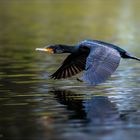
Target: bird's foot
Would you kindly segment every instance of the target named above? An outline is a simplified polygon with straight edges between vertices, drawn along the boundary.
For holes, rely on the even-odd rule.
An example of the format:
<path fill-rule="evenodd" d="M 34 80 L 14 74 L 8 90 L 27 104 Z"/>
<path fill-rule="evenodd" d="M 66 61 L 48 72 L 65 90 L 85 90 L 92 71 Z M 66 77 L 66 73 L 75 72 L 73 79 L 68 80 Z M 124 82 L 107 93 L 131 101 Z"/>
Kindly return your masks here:
<path fill-rule="evenodd" d="M 80 82 L 84 82 L 82 79 L 78 78 L 75 79 Z"/>

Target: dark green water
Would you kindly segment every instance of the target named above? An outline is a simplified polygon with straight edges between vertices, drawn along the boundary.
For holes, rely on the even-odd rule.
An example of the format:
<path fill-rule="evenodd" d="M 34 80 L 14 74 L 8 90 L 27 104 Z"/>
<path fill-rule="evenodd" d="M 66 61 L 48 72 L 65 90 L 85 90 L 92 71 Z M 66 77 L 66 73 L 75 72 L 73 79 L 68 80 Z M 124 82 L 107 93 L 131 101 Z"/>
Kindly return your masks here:
<path fill-rule="evenodd" d="M 74 44 L 85 39 L 96 39 L 114 43 L 140 57 L 140 33 L 139 29 L 140 21 L 140 2 L 136 0 L 105 0 L 107 1 L 99 0 L 70 0 L 32 0 L 28 1 L 16 0 L 0 0 L 0 139 L 11 140 L 79 140 L 77 139 L 86 140 L 133 140 L 138 140 L 140 136 L 140 63 L 133 60 L 122 60 L 120 66 L 111 78 L 103 84 L 95 87 L 90 87 L 83 83 L 76 81 L 76 77 L 64 80 L 52 80 L 48 79 L 48 75 L 54 72 L 63 60 L 66 55 L 49 55 L 36 52 L 34 48 L 44 46 L 48 44 L 59 43 Z"/>

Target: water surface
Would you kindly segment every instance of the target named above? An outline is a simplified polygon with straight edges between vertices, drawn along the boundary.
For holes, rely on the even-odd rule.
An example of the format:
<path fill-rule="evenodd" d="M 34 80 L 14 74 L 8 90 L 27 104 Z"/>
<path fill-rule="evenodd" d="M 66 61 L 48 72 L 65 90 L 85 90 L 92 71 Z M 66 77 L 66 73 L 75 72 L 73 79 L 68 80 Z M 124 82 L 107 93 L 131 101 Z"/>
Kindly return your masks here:
<path fill-rule="evenodd" d="M 81 74 L 65 80 L 51 80 L 48 78 L 49 74 L 54 72 L 67 55 L 49 55 L 36 52 L 34 48 L 44 46 L 48 44 L 59 43 L 74 44 L 85 39 L 95 39 L 107 41 L 116 44 L 140 57 L 139 45 L 140 43 L 140 34 L 139 30 L 140 20 L 139 16 L 140 10 L 139 8 L 140 4 L 137 0 L 109 0 L 105 1 L 101 0 L 79 0 L 75 1 L 61 0 L 39 0 L 21 1 L 17 0 L 9 1 L 1 0 L 0 3 L 0 96 L 0 138 L 12 140 L 47 140 L 67 140 L 72 139 L 91 140 L 95 139 L 106 140 L 117 140 L 121 139 L 126 140 L 137 140 L 140 136 L 140 79 L 140 66 L 139 62 L 132 60 L 122 60 L 119 67 L 109 80 L 99 86 L 93 87 L 87 85 L 76 80 Z"/>

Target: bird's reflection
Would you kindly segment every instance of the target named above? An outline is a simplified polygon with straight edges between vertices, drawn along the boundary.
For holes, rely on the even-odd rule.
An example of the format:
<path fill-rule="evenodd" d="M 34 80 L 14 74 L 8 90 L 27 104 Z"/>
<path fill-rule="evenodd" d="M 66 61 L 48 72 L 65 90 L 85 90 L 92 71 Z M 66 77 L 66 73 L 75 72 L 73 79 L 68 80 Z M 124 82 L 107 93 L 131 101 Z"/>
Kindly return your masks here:
<path fill-rule="evenodd" d="M 83 99 L 77 98 L 82 95 L 76 94 L 73 92 L 69 90 L 56 89 L 51 91 L 55 94 L 57 100 L 62 104 L 66 105 L 66 108 L 69 110 L 75 111 L 73 112 L 75 113 L 70 116 L 70 119 L 85 119 L 86 115 L 86 113 L 84 109 L 82 108 L 84 108 L 83 103 Z"/>
<path fill-rule="evenodd" d="M 87 122 L 91 122 L 95 124 L 101 124 L 112 123 L 120 120 L 120 116 L 117 108 L 115 104 L 116 103 L 111 102 L 109 98 L 105 96 L 96 96 L 92 95 L 90 98 L 86 99 L 83 97 L 82 97 L 83 95 L 75 93 L 75 92 L 68 90 L 56 89 L 51 91 L 52 92 L 56 95 L 55 96 L 59 103 L 60 103 L 67 106 L 65 107 L 69 110 L 74 111 L 70 119 L 83 119 L 87 121 Z"/>
<path fill-rule="evenodd" d="M 104 124 L 109 123 L 115 121 L 115 122 L 119 120 L 119 116 L 120 116 L 115 104 L 110 101 L 108 97 L 102 96 L 95 96 L 90 99 L 85 101 L 84 104 L 86 114 L 86 118 L 90 120 L 91 121 L 93 122 L 91 123 L 97 124 L 101 124 L 99 123 Z"/>

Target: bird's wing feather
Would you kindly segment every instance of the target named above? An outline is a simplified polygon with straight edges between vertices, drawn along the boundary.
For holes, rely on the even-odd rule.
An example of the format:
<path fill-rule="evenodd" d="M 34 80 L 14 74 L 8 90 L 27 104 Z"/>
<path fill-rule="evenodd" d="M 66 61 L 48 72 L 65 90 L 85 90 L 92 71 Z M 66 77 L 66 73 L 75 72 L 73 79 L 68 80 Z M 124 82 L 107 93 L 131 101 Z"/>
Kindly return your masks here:
<path fill-rule="evenodd" d="M 58 79 L 70 77 L 77 74 L 78 73 L 84 70 L 86 65 L 86 59 L 88 55 L 88 53 L 78 52 L 70 54 L 67 58 L 66 58 L 62 64 L 62 65 L 55 73 L 51 75 L 51 78 Z"/>
<path fill-rule="evenodd" d="M 114 49 L 107 47 L 98 47 L 92 50 L 91 51 L 87 59 L 86 64 L 86 70 L 83 75 L 83 80 L 88 83 L 92 85 L 96 85 L 103 82 L 109 78 L 112 73 L 116 70 L 120 62 L 120 60 L 121 58 L 119 53 Z"/>

